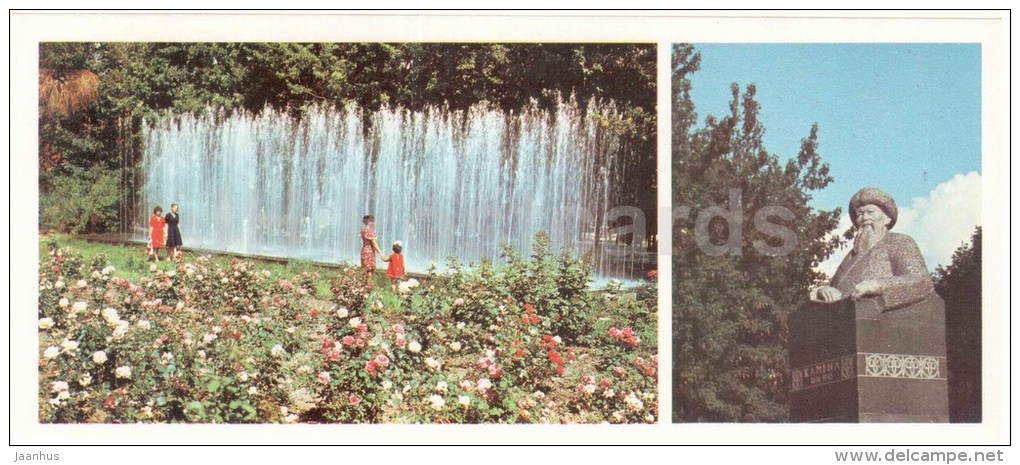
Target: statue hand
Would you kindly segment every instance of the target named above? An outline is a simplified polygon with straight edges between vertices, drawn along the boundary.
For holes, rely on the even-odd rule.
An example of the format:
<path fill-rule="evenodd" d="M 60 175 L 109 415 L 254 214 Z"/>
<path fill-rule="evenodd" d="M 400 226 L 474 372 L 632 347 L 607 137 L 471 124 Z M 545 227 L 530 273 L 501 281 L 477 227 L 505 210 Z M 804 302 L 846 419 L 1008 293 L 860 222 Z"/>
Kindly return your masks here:
<path fill-rule="evenodd" d="M 872 295 L 878 295 L 881 291 L 881 284 L 875 280 L 868 279 L 860 282 L 855 287 L 855 291 L 853 295 L 854 300 L 855 300 Z"/>
<path fill-rule="evenodd" d="M 829 286 L 823 286 L 818 288 L 814 291 L 813 296 L 814 300 L 826 302 L 832 302 L 837 301 L 843 298 L 842 293 L 837 289 L 833 287 Z"/>

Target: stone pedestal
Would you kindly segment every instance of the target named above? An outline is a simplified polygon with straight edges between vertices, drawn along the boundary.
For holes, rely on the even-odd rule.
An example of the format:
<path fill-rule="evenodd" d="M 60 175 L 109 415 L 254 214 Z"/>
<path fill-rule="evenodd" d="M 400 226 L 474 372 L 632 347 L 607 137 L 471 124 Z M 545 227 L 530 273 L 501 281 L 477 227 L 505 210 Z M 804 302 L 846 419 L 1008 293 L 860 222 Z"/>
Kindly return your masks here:
<path fill-rule="evenodd" d="M 934 292 L 925 300 L 909 307 L 888 311 L 883 310 L 881 299 L 871 298 L 855 302 L 848 300 L 832 303 L 807 302 L 789 317 L 789 346 L 791 371 L 790 402 L 790 419 L 794 422 L 949 422 L 944 303 Z"/>

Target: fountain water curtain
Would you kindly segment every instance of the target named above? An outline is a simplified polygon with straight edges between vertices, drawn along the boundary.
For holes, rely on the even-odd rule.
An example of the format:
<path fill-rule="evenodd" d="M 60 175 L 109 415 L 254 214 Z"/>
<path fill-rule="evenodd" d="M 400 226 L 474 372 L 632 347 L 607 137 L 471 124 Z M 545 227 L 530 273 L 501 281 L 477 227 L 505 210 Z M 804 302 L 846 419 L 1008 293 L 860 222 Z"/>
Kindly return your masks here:
<path fill-rule="evenodd" d="M 618 185 L 636 182 L 622 165 L 621 142 L 604 124 L 620 117 L 611 103 L 592 102 L 584 108 L 566 100 L 549 112 L 532 108 L 510 114 L 481 104 L 460 112 L 428 107 L 421 112 L 392 108 L 369 112 L 352 105 L 342 109 L 314 109 L 297 119 L 280 112 L 175 115 L 144 123 L 140 200 L 136 234 L 144 236 L 153 205 L 180 204 L 185 247 L 333 262 L 346 261 L 357 263 L 363 214 L 375 214 L 380 245 L 387 255 L 394 240 L 402 240 L 408 269 L 425 270 L 433 261 L 441 267 L 451 255 L 466 263 L 487 259 L 498 263 L 502 243 L 510 243 L 518 251 L 529 253 L 537 231 L 547 232 L 556 251 L 566 247 L 579 254 L 593 252 L 598 234 L 600 247 L 616 246 L 606 237 L 605 212 L 618 205 Z M 630 278 L 636 272 L 631 260 L 599 252 L 595 269 L 600 277 Z"/>

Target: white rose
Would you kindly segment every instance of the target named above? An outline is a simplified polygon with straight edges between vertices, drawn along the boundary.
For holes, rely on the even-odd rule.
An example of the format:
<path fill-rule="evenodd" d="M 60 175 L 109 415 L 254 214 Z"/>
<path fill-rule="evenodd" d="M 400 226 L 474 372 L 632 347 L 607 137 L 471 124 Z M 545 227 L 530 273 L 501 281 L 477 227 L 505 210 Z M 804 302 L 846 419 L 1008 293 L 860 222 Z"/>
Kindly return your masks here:
<path fill-rule="evenodd" d="M 65 308 L 69 306 L 70 304 L 68 299 L 66 298 L 61 298 L 58 303 L 61 308 Z"/>
<path fill-rule="evenodd" d="M 458 403 L 461 405 L 466 407 L 470 405 L 470 397 L 466 395 L 462 395 L 458 396 Z"/>
<path fill-rule="evenodd" d="M 130 325 L 127 321 L 120 321 L 114 330 L 112 335 L 113 339 L 118 340 L 122 339 L 126 335 Z"/>
<path fill-rule="evenodd" d="M 57 281 L 56 282 L 54 285 L 57 289 L 66 287 L 65 286 L 65 282 L 61 279 Z"/>
<path fill-rule="evenodd" d="M 360 318 L 359 317 L 355 317 L 350 319 L 348 323 L 350 327 L 355 328 L 361 324 L 362 322 Z"/>
<path fill-rule="evenodd" d="M 437 411 L 442 409 L 445 404 L 445 400 L 442 396 L 438 395 L 432 395 L 429 399 L 430 403 L 432 404 L 432 408 Z"/>
<path fill-rule="evenodd" d="M 283 348 L 281 344 L 275 344 L 270 351 L 271 356 L 278 358 L 282 357 L 286 352 Z"/>
<path fill-rule="evenodd" d="M 86 310 L 87 308 L 87 303 L 83 301 L 76 301 L 72 306 L 72 310 L 75 312 L 81 312 Z"/>
<path fill-rule="evenodd" d="M 386 380 L 381 383 L 383 389 L 388 390 L 392 389 L 393 385 L 391 381 L 387 380 Z"/>
<path fill-rule="evenodd" d="M 83 386 L 87 386 L 91 384 L 92 379 L 90 375 L 89 374 L 85 374 L 79 379 L 79 383 Z"/>
<path fill-rule="evenodd" d="M 150 272 L 154 272 L 158 270 L 157 265 L 153 264 L 151 264 L 149 268 Z"/>
<path fill-rule="evenodd" d="M 60 349 L 55 346 L 51 346 L 44 350 L 43 354 L 44 358 L 51 359 L 57 357 L 60 353 Z"/>
<path fill-rule="evenodd" d="M 51 392 L 57 392 L 68 391 L 69 387 L 68 383 L 64 381 L 55 381 L 51 383 Z"/>
<path fill-rule="evenodd" d="M 94 363 L 98 364 L 102 364 L 106 362 L 108 359 L 107 354 L 103 351 L 96 351 L 93 355 L 92 360 L 93 358 Z"/>
<path fill-rule="evenodd" d="M 337 311 L 337 316 L 340 318 L 345 318 L 350 315 L 349 314 L 349 310 L 345 307 L 341 306 Z"/>
<path fill-rule="evenodd" d="M 130 378 L 132 374 L 132 369 L 128 366 L 121 366 L 115 369 L 115 374 L 117 378 Z"/>
<path fill-rule="evenodd" d="M 84 280 L 83 279 L 77 281 L 77 287 L 81 288 L 85 288 L 88 287 L 88 283 Z"/>
<path fill-rule="evenodd" d="M 248 394 L 253 395 L 257 394 L 258 392 L 258 388 L 255 386 L 250 386 L 248 389 Z"/>
<path fill-rule="evenodd" d="M 457 341 L 452 341 L 454 342 L 449 343 L 449 347 L 454 351 L 460 351 L 462 347 L 461 343 Z"/>
<path fill-rule="evenodd" d="M 147 330 L 151 328 L 151 323 L 147 320 L 141 320 L 137 322 L 138 329 Z"/>
<path fill-rule="evenodd" d="M 436 390 L 442 392 L 446 392 L 448 388 L 448 384 L 447 383 L 443 381 L 439 381 L 436 386 Z"/>
<path fill-rule="evenodd" d="M 431 357 L 427 357 L 425 361 L 426 366 L 432 369 L 439 369 L 441 365 L 441 363 L 438 359 Z"/>
<path fill-rule="evenodd" d="M 49 329 L 53 327 L 54 323 L 52 319 L 47 317 L 48 318 L 43 318 L 39 319 L 38 326 L 41 329 Z"/>
<path fill-rule="evenodd" d="M 419 342 L 415 341 L 410 341 L 412 342 L 408 343 L 407 348 L 410 352 L 416 353 L 420 352 L 422 348 Z"/>

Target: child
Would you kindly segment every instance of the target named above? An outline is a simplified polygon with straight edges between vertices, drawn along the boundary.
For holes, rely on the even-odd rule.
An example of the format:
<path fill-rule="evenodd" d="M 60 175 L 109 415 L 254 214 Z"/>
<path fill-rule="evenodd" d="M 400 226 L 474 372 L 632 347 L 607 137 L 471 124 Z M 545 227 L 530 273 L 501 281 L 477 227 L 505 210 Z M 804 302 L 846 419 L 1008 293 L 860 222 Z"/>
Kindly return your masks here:
<path fill-rule="evenodd" d="M 403 256 L 401 255 L 402 247 L 402 243 L 399 240 L 392 245 L 393 253 L 388 257 L 383 257 L 382 260 L 389 263 L 388 264 L 386 275 L 395 281 L 403 277 L 405 273 Z"/>

